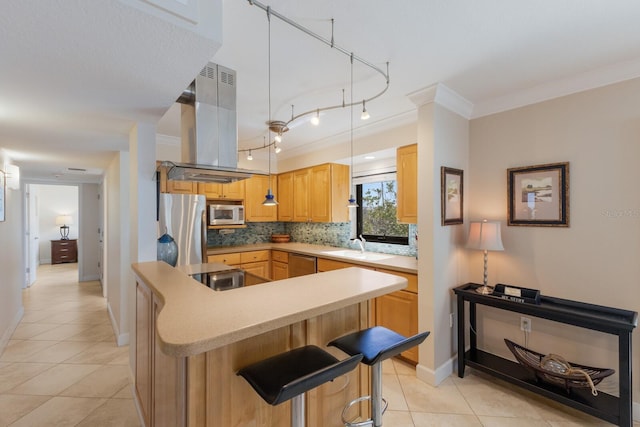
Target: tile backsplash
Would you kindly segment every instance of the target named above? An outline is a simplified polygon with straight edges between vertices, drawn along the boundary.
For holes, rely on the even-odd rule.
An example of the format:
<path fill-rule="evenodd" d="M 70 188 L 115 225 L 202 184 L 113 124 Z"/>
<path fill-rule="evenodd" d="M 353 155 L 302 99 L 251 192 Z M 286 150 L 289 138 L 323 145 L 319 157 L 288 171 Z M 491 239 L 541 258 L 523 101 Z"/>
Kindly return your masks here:
<path fill-rule="evenodd" d="M 229 246 L 270 242 L 271 234 L 290 234 L 292 242 L 306 243 L 355 249 L 358 245 L 354 245 L 350 242 L 351 232 L 351 223 L 301 223 L 279 222 L 266 222 L 264 223 L 247 223 L 247 228 L 216 230 L 208 230 L 207 241 L 208 246 Z M 416 256 L 416 242 L 415 237 L 417 229 L 417 225 L 409 225 L 409 245 L 401 245 L 367 242 L 366 247 L 367 251 L 410 256 Z M 228 234 L 224 233 L 233 230 Z"/>

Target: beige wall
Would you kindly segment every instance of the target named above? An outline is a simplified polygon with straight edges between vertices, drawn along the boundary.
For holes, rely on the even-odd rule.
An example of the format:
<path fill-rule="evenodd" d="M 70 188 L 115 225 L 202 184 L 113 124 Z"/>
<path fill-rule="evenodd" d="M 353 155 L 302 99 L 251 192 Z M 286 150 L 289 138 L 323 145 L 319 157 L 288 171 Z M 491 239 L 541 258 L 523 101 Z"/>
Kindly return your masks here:
<path fill-rule="evenodd" d="M 489 254 L 489 283 L 506 283 L 540 289 L 543 294 L 636 311 L 640 311 L 640 195 L 637 188 L 640 178 L 640 78 L 478 119 L 471 121 L 468 195 L 470 220 L 488 218 L 502 221 L 504 252 Z M 570 228 L 510 227 L 506 226 L 506 168 L 566 161 L 570 162 Z M 617 368 L 617 341 L 606 335 L 551 323 L 533 318 L 529 347 L 543 353 L 552 352 L 564 355 L 567 359 L 591 365 Z M 502 339 L 511 338 L 523 344 L 523 336 L 519 329 L 519 316 L 484 310 L 481 326 L 488 334 L 478 343 L 484 348 L 496 353 L 509 354 Z M 469 254 L 470 277 L 476 282 L 482 280 L 482 254 L 478 251 Z M 634 346 L 633 370 L 640 373 L 640 337 L 637 328 L 633 334 Z M 640 375 L 635 375 L 633 386 L 636 403 L 640 394 Z M 616 378 L 602 386 L 617 390 Z"/>

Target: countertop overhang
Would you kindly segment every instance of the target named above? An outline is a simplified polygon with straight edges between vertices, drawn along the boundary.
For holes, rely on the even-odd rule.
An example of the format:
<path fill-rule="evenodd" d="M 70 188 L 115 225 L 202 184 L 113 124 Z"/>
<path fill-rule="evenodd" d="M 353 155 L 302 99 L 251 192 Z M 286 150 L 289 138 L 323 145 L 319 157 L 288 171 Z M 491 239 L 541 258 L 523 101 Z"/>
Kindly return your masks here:
<path fill-rule="evenodd" d="M 133 264 L 132 268 L 138 279 L 150 287 L 160 300 L 161 309 L 156 321 L 156 327 L 160 348 L 168 355 L 178 357 L 192 356 L 282 327 L 390 293 L 407 287 L 407 280 L 399 276 L 355 267 L 282 280 L 217 293 L 189 277 L 183 272 L 163 262 L 154 261 Z"/>

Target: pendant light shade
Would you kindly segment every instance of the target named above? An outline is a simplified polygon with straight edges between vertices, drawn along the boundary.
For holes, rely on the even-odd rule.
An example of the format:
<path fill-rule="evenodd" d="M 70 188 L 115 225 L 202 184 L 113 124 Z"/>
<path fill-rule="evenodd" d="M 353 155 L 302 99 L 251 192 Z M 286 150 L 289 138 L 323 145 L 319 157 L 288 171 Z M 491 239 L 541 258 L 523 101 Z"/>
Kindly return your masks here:
<path fill-rule="evenodd" d="M 265 197 L 265 199 L 262 203 L 263 206 L 274 206 L 278 205 L 278 203 L 275 199 L 275 197 L 272 193 L 271 188 L 269 188 Z"/>
<path fill-rule="evenodd" d="M 365 101 L 364 99 L 362 103 L 363 105 L 363 110 L 361 116 L 361 120 L 368 120 L 370 117 L 370 115 L 366 109 Z"/>

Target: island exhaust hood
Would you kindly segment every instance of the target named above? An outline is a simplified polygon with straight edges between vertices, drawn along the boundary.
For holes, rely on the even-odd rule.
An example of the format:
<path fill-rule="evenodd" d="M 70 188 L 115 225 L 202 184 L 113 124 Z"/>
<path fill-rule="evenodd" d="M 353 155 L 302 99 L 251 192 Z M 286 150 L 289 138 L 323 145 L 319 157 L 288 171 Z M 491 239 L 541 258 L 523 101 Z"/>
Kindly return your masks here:
<path fill-rule="evenodd" d="M 181 103 L 181 163 L 166 161 L 161 162 L 159 168 L 165 171 L 168 180 L 227 183 L 249 178 L 256 173 L 262 175 L 266 173 L 237 168 L 237 123 L 236 100 L 236 72 L 230 69 L 213 63 L 208 63 L 187 89 L 182 94 L 177 102 Z"/>

